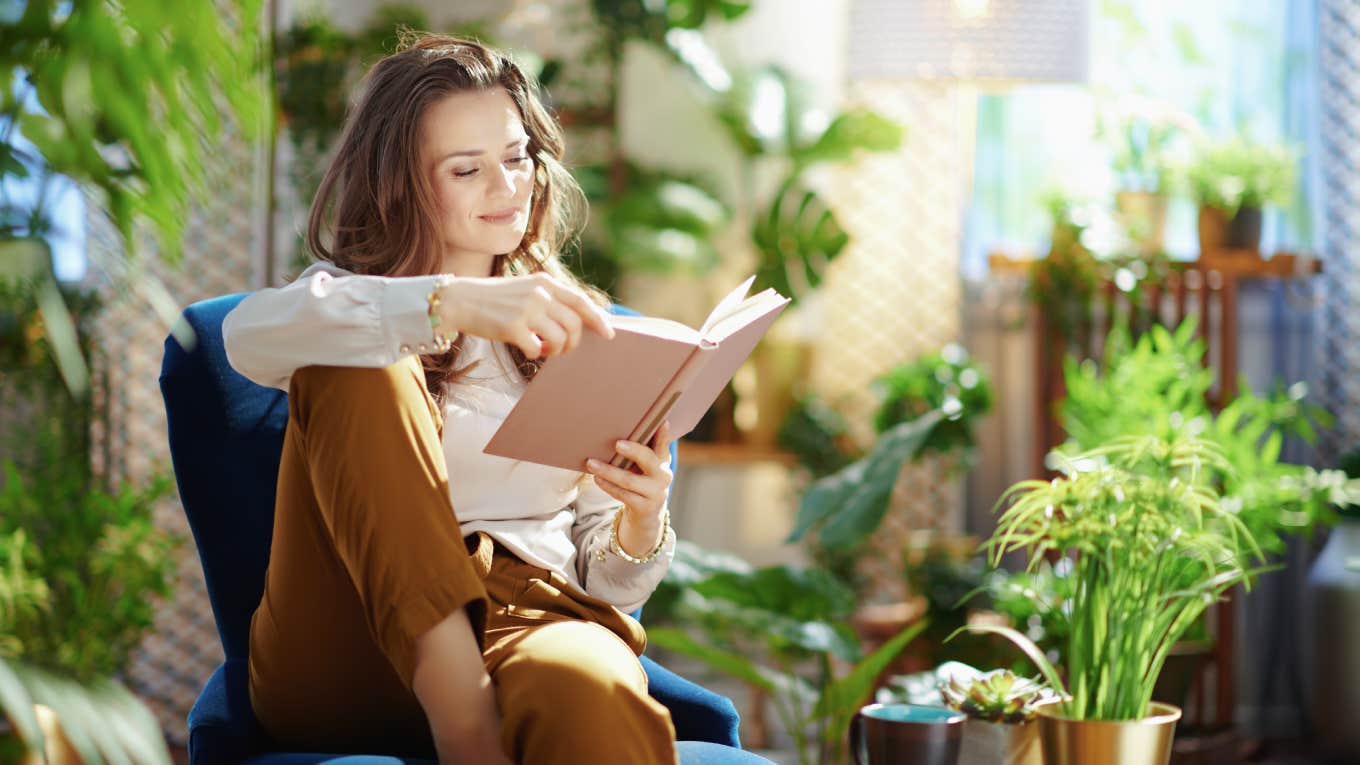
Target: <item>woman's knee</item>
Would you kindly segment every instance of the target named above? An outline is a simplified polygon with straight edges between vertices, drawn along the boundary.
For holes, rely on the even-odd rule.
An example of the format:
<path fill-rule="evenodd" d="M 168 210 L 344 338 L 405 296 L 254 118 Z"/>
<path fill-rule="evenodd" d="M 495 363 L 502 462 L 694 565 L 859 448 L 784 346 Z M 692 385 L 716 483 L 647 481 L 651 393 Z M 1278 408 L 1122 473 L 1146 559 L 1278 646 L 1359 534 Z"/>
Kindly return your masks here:
<path fill-rule="evenodd" d="M 537 628 L 525 635 L 495 671 L 495 680 L 502 695 L 513 698 L 516 703 L 553 710 L 555 714 L 599 714 L 604 711 L 600 705 L 625 704 L 647 696 L 647 680 L 636 656 L 622 640 L 601 625 L 579 621 L 564 621 Z"/>
<path fill-rule="evenodd" d="M 648 696 L 646 678 L 635 655 L 622 640 L 598 624 L 574 621 L 551 624 L 531 630 L 493 673 L 501 713 L 503 746 L 522 762 L 598 762 L 673 763 L 675 733 L 668 709 Z"/>
<path fill-rule="evenodd" d="M 418 361 L 412 356 L 385 367 L 361 367 L 315 366 L 303 367 L 294 373 L 290 386 L 290 402 L 308 408 L 316 406 L 336 408 L 359 404 L 366 411 L 413 408 L 420 412 L 430 410 L 423 374 Z"/>

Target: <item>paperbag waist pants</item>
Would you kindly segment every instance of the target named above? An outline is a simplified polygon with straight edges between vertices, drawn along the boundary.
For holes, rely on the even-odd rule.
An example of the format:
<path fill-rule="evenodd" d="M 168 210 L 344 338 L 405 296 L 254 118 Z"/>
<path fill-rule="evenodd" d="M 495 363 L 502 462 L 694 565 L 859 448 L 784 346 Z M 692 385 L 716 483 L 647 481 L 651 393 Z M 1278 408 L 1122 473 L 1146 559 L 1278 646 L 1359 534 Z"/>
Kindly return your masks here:
<path fill-rule="evenodd" d="M 466 608 L 495 686 L 504 751 L 518 763 L 675 763 L 674 730 L 668 710 L 648 695 L 646 677 L 637 658 L 647 642 L 641 625 L 608 603 L 575 591 L 560 574 L 526 563 L 483 533 L 463 538 L 450 500 L 441 440 L 442 417 L 414 356 L 386 368 L 308 367 L 295 372 L 290 385 L 289 414 L 279 473 L 272 545 L 263 598 L 251 621 L 248 689 L 263 728 L 281 746 L 300 751 L 361 752 L 433 757 L 430 726 L 411 688 L 417 639 L 458 608 Z"/>

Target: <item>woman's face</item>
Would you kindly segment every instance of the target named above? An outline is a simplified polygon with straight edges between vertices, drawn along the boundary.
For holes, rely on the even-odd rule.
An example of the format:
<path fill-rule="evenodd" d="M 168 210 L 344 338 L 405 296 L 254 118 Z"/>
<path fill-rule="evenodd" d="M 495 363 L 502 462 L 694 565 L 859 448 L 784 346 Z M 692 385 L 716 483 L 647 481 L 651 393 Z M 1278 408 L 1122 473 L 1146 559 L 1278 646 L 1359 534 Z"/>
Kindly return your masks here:
<path fill-rule="evenodd" d="M 448 96 L 428 108 L 421 121 L 422 158 L 440 209 L 439 223 L 444 245 L 444 271 L 463 276 L 489 276 L 494 256 L 511 252 L 520 244 L 528 224 L 534 173 L 533 160 L 526 155 L 527 135 L 514 102 L 502 87 L 483 92 L 466 92 Z"/>

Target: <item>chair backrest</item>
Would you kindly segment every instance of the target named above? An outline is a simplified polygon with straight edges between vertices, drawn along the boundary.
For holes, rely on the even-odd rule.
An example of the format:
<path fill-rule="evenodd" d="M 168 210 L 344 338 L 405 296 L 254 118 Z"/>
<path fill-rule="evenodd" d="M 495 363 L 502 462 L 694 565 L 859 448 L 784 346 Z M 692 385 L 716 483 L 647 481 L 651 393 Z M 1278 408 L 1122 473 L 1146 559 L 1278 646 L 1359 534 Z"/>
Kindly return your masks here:
<path fill-rule="evenodd" d="M 166 407 L 170 447 L 180 497 L 196 543 L 224 653 L 229 660 L 247 658 L 250 619 L 262 596 L 271 541 L 276 482 L 288 412 L 287 394 L 254 384 L 233 370 L 225 357 L 221 329 L 222 320 L 246 295 L 234 294 L 195 303 L 183 312 L 194 339 L 186 349 L 173 335 L 166 339 L 160 383 Z"/>
<path fill-rule="evenodd" d="M 160 383 L 166 407 L 171 455 L 180 496 L 199 554 L 224 653 L 228 659 L 246 659 L 250 620 L 262 596 L 271 542 L 277 477 L 288 413 L 286 393 L 254 384 L 232 369 L 224 352 L 221 327 L 223 319 L 246 295 L 233 294 L 194 303 L 182 314 L 194 338 L 187 349 L 173 334 L 166 339 Z M 636 315 L 630 308 L 611 306 L 614 313 Z M 671 466 L 676 469 L 676 446 L 672 443 Z"/>

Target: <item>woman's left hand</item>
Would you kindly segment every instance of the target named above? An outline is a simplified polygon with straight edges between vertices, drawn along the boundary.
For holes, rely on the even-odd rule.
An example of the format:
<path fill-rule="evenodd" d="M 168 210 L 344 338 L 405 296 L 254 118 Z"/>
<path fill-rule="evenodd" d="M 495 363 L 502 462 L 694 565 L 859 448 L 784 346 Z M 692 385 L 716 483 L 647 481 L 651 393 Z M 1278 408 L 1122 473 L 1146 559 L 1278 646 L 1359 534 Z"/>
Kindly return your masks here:
<path fill-rule="evenodd" d="M 613 466 L 595 459 L 589 459 L 587 466 L 597 485 L 606 493 L 625 504 L 619 530 L 619 542 L 625 552 L 636 557 L 644 557 L 655 547 L 664 532 L 662 525 L 662 512 L 666 505 L 667 493 L 673 477 L 670 465 L 670 445 L 672 438 L 669 421 L 665 421 L 657 431 L 650 447 L 637 442 L 622 440 L 616 442 L 617 453 L 633 462 L 638 472 Z"/>

